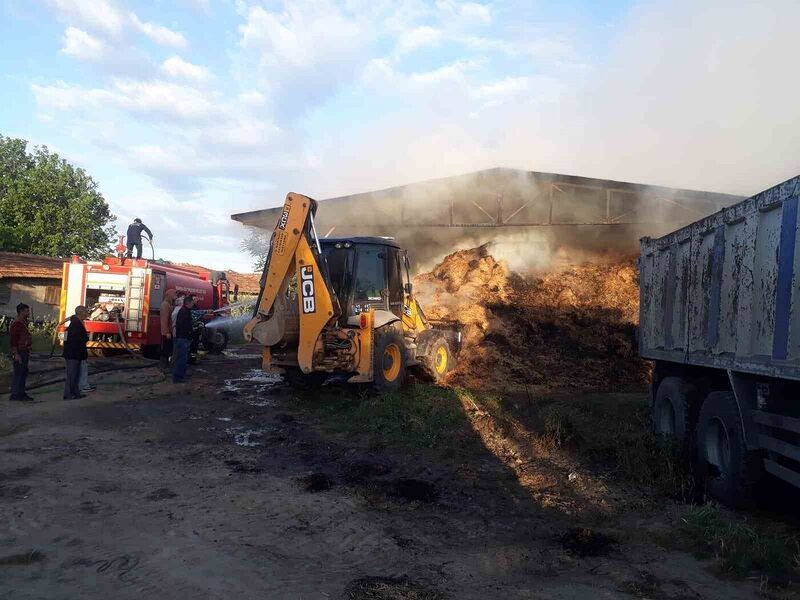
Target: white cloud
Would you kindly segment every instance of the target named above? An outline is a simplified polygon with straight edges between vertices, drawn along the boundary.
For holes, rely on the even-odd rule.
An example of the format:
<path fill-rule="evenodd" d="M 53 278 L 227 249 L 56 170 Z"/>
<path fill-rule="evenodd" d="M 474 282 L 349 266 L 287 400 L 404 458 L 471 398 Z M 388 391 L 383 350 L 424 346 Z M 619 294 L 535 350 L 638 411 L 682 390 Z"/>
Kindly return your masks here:
<path fill-rule="evenodd" d="M 67 19 L 84 25 L 92 29 L 98 30 L 113 35 L 119 35 L 124 28 L 126 19 L 123 13 L 107 0 L 51 0 L 56 7 Z"/>
<path fill-rule="evenodd" d="M 61 110 L 81 110 L 101 108 L 123 109 L 134 113 L 185 120 L 207 119 L 215 112 L 214 105 L 206 94 L 192 87 L 156 80 L 115 79 L 108 88 L 86 88 L 61 82 L 51 85 L 32 84 L 32 88 L 38 104 L 43 107 Z"/>
<path fill-rule="evenodd" d="M 75 27 L 68 27 L 65 32 L 61 52 L 82 60 L 95 61 L 99 61 L 104 58 L 107 48 L 105 43 L 82 30 Z"/>
<path fill-rule="evenodd" d="M 111 2 L 107 0 L 49 0 L 69 24 L 77 23 L 89 29 L 103 34 L 117 41 L 121 39 L 126 29 L 131 29 L 142 34 L 158 44 L 170 47 L 183 48 L 188 47 L 188 42 L 183 34 L 156 23 L 142 21 L 134 12 L 124 12 Z"/>
<path fill-rule="evenodd" d="M 438 0 L 436 3 L 437 8 L 451 18 L 459 19 L 460 24 L 478 23 L 479 24 L 489 24 L 492 20 L 491 6 L 475 2 L 462 2 L 458 0 Z"/>
<path fill-rule="evenodd" d="M 280 13 L 270 12 L 259 6 L 251 7 L 247 13 L 245 23 L 239 27 L 241 47 L 259 51 L 262 64 L 274 66 L 309 67 L 334 60 L 338 57 L 346 56 L 361 44 L 364 33 L 356 20 L 347 18 L 334 6 L 326 2 L 315 3 L 299 2 Z"/>
<path fill-rule="evenodd" d="M 465 77 L 466 72 L 477 67 L 481 61 L 471 60 L 459 60 L 430 71 L 413 73 L 409 77 L 409 81 L 413 84 L 435 84 L 447 81 L 463 81 Z"/>
<path fill-rule="evenodd" d="M 210 74 L 207 68 L 188 62 L 177 56 L 173 56 L 162 62 L 161 69 L 166 73 L 174 77 L 190 80 L 202 83 L 207 82 L 210 78 Z"/>
<path fill-rule="evenodd" d="M 395 55 L 404 55 L 419 49 L 437 45 L 442 39 L 442 33 L 439 29 L 428 26 L 420 26 L 401 33 L 395 48 Z"/>
<path fill-rule="evenodd" d="M 253 107 L 257 107 L 263 105 L 266 101 L 265 96 L 260 92 L 252 90 L 254 91 L 249 91 L 239 94 L 238 98 L 241 103 L 247 106 Z"/>
<path fill-rule="evenodd" d="M 187 48 L 188 42 L 182 33 L 154 23 L 144 22 L 132 11 L 129 15 L 130 21 L 134 28 L 156 43 L 161 45 L 178 48 Z"/>

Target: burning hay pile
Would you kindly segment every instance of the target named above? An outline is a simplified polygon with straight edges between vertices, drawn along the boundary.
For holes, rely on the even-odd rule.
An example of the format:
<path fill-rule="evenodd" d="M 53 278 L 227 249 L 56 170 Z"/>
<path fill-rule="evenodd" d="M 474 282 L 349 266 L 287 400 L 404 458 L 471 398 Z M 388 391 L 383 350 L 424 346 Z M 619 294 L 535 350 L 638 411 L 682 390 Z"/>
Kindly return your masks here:
<path fill-rule="evenodd" d="M 504 263 L 496 261 L 482 246 L 450 254 L 429 273 L 415 278 L 415 288 L 431 319 L 455 319 L 464 325 L 464 344 L 458 367 L 450 376 L 450 381 L 472 387 L 510 389 L 525 386 L 541 386 L 545 389 L 572 388 L 599 390 L 620 390 L 641 389 L 647 381 L 647 365 L 638 357 L 635 339 L 635 327 L 638 321 L 638 279 L 633 259 L 614 264 L 574 266 L 538 277 L 522 277 L 510 272 Z"/>

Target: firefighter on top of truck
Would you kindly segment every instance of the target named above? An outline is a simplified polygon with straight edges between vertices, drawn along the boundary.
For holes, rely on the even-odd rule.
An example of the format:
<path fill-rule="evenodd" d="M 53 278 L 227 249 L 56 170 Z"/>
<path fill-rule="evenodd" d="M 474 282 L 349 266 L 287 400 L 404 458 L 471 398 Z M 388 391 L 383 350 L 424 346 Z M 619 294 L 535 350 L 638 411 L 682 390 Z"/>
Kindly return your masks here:
<path fill-rule="evenodd" d="M 151 231 L 147 226 L 143 224 L 141 218 L 135 218 L 133 222 L 128 226 L 127 233 L 127 258 L 131 258 L 134 247 L 136 248 L 136 258 L 140 259 L 142 255 L 142 230 L 148 234 L 150 243 L 153 239 L 153 235 Z"/>

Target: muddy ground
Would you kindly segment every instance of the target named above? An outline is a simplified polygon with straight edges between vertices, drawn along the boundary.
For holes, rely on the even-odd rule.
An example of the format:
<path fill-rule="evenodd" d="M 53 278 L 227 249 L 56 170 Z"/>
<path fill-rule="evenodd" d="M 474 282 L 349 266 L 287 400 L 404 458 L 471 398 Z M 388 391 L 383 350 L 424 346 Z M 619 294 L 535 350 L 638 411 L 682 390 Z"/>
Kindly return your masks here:
<path fill-rule="evenodd" d="M 672 599 L 760 597 L 758 581 L 719 578 L 710 565 L 669 544 L 679 505 L 666 501 L 635 510 L 616 510 L 613 491 L 587 473 L 572 473 L 570 464 L 539 460 L 488 423 L 486 413 L 465 401 L 457 409 L 461 438 L 455 450 L 398 447 L 354 434 L 331 431 L 320 414 L 281 383 L 255 370 L 258 358 L 243 348 L 224 357 L 208 358 L 192 370 L 189 384 L 172 385 L 154 368 L 103 373 L 94 377 L 99 389 L 84 400 L 64 402 L 58 385 L 39 389 L 33 405 L 4 401 L 0 405 L 0 597 L 9 599 L 206 598 L 391 598 L 395 599 L 648 598 Z M 362 394 L 361 402 L 381 401 Z M 335 394 L 358 394 L 346 389 Z"/>

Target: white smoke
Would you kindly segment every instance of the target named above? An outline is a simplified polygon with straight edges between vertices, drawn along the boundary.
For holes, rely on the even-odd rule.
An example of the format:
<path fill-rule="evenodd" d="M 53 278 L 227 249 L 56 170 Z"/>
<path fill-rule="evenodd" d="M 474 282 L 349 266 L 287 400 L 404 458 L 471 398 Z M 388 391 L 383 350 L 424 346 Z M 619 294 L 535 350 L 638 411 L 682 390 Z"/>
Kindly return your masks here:
<path fill-rule="evenodd" d="M 790 0 L 751 2 L 660 0 L 634 10 L 620 28 L 608 62 L 583 75 L 565 78 L 557 95 L 549 83 L 547 93 L 510 105 L 481 107 L 477 112 L 469 90 L 453 87 L 446 96 L 433 104 L 412 89 L 407 99 L 412 108 L 405 113 L 376 121 L 356 137 L 343 136 L 328 148 L 319 148 L 319 172 L 306 189 L 322 198 L 499 166 L 749 195 L 800 172 L 800 112 L 796 107 L 800 81 L 793 72 L 796 50 L 796 23 L 800 22 L 800 3 Z"/>

